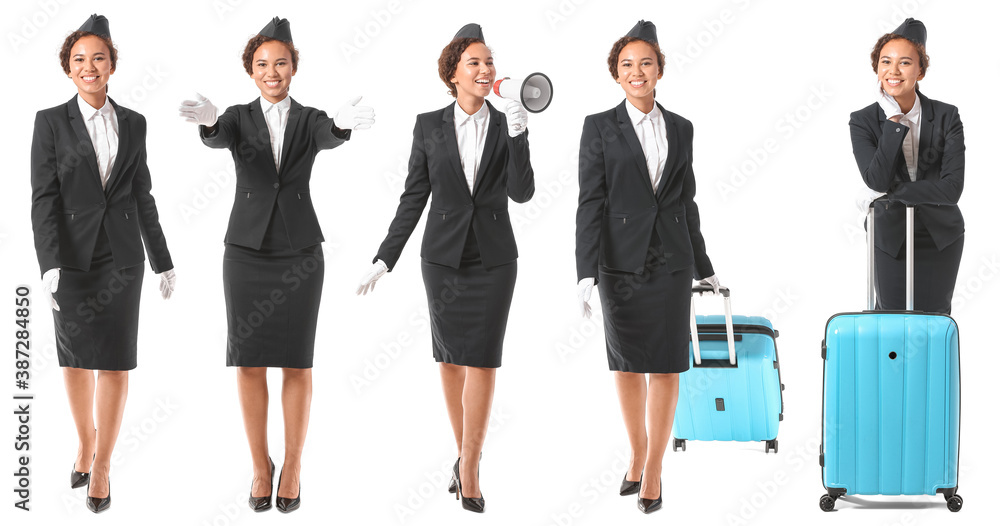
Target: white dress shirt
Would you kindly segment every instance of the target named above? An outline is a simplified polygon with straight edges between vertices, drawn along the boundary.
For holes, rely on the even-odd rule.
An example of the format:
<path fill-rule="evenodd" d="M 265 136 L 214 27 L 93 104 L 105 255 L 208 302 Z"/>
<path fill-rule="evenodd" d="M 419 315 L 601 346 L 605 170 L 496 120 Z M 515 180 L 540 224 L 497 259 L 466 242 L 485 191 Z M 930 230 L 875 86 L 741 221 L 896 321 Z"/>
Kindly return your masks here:
<path fill-rule="evenodd" d="M 628 101 L 626 108 L 644 154 L 649 175 L 654 192 L 656 191 L 666 164 L 668 151 L 665 120 L 658 106 L 654 104 L 653 109 L 647 114 L 635 107 L 632 103 Z"/>
<path fill-rule="evenodd" d="M 914 104 L 910 111 L 901 116 L 900 122 L 908 127 L 909 131 L 903 141 L 902 148 L 906 164 L 909 177 L 911 181 L 916 181 L 919 153 L 920 115 L 921 111 L 920 98 L 916 96 Z"/>
<path fill-rule="evenodd" d="M 283 140 L 288 119 L 288 113 L 291 101 L 290 97 L 287 96 L 277 103 L 272 103 L 261 96 L 260 101 L 261 107 L 264 114 L 269 133 L 273 157 L 276 170 L 280 169 L 280 163 L 283 144 Z"/>
<path fill-rule="evenodd" d="M 472 192 L 484 148 L 487 129 L 490 117 L 490 113 L 485 100 L 479 110 L 471 115 L 467 114 L 456 101 L 455 105 L 454 120 L 457 143 L 462 165 L 470 192 Z"/>
<path fill-rule="evenodd" d="M 107 181 L 112 171 L 118 152 L 119 135 L 118 122 L 116 112 L 108 97 L 100 110 L 93 107 L 81 97 L 77 96 L 79 107 L 87 130 L 93 144 L 96 156 L 102 187 L 106 187 Z"/>

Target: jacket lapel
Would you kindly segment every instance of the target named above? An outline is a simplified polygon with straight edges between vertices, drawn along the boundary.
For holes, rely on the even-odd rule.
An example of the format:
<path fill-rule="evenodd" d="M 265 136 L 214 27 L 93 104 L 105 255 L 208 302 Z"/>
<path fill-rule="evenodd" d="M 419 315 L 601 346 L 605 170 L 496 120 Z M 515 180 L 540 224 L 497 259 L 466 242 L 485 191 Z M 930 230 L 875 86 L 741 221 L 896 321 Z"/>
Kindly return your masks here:
<path fill-rule="evenodd" d="M 249 106 L 252 120 L 257 128 L 257 132 L 255 136 L 260 144 L 256 145 L 259 152 L 267 155 L 260 155 L 264 160 L 263 162 L 270 167 L 270 171 L 276 179 L 279 177 L 274 165 L 274 156 L 271 148 L 270 135 L 260 102 L 260 97 L 251 102 Z"/>
<path fill-rule="evenodd" d="M 454 123 L 454 113 L 457 102 L 456 101 L 442 110 L 441 132 L 444 138 L 446 153 L 454 169 L 455 176 L 460 177 L 462 182 L 461 186 L 468 191 L 468 185 L 465 179 L 465 175 L 461 163 L 461 157 L 458 150 L 457 141 Z"/>
<path fill-rule="evenodd" d="M 282 149 L 279 166 L 279 175 L 285 169 L 292 138 L 301 114 L 302 106 L 291 98 L 290 102 L 289 113 L 283 136 Z"/>
<path fill-rule="evenodd" d="M 109 98 L 115 110 L 118 123 L 118 148 L 114 164 L 110 175 L 104 189 L 106 195 L 109 195 L 114 185 L 120 177 L 120 174 L 127 163 L 127 154 L 129 146 L 130 128 L 130 122 L 128 118 L 129 110 L 122 108 Z"/>
<path fill-rule="evenodd" d="M 498 141 L 500 133 L 501 115 L 488 101 L 483 101 L 487 105 L 490 113 L 490 121 L 487 127 L 484 148 L 474 182 L 472 195 L 474 196 L 478 190 Z"/>
<path fill-rule="evenodd" d="M 883 128 L 888 119 L 886 117 L 885 113 L 882 109 L 881 106 L 876 103 L 875 105 L 878 118 L 878 127 L 873 132 L 877 138 L 881 136 Z M 904 157 L 896 166 L 895 179 L 902 181 L 909 181 L 909 176 Z"/>
<path fill-rule="evenodd" d="M 616 109 L 616 112 L 621 132 L 625 139 L 630 149 L 638 169 L 637 173 L 644 181 L 646 186 L 651 193 L 655 193 L 651 181 L 648 175 L 649 171 L 645 161 L 645 157 L 632 123 L 625 106 L 628 102 L 626 98 Z"/>
<path fill-rule="evenodd" d="M 677 141 L 678 135 L 678 128 L 676 122 L 660 104 L 656 103 L 661 112 L 661 117 L 665 122 L 666 136 L 665 140 L 668 150 L 663 172 L 660 177 L 656 190 L 657 196 L 665 185 L 669 175 L 674 174 L 674 166 L 680 157 L 680 142 Z"/>
<path fill-rule="evenodd" d="M 937 131 L 933 123 L 934 117 L 933 105 L 930 100 L 918 91 L 917 93 L 921 104 L 921 116 L 919 146 L 917 172 L 917 179 L 920 180 L 927 169 L 928 159 L 935 158 L 942 152 L 935 152 L 934 156 L 930 155 L 934 137 L 933 136 Z"/>
<path fill-rule="evenodd" d="M 82 155 L 84 158 L 83 162 L 88 165 L 96 184 L 101 185 L 101 180 L 97 164 L 96 155 L 90 136 L 86 128 L 83 117 L 80 111 L 77 99 L 78 95 L 72 98 L 67 104 L 67 112 L 69 121 L 77 136 L 79 144 L 76 153 Z"/>

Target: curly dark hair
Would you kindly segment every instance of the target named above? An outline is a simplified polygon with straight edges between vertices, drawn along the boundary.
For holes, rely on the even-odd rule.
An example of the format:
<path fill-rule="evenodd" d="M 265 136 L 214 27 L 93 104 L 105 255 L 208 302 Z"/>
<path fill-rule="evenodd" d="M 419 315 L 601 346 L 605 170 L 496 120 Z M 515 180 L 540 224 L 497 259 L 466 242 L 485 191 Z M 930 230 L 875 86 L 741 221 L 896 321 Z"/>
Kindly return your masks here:
<path fill-rule="evenodd" d="M 636 37 L 625 36 L 615 42 L 608 56 L 608 64 L 609 70 L 613 79 L 618 80 L 618 66 L 619 56 L 624 47 L 633 42 L 638 41 L 644 42 L 651 46 L 656 54 L 660 74 L 664 73 L 665 57 L 658 44 L 646 41 Z"/>
<path fill-rule="evenodd" d="M 474 38 L 461 38 L 453 40 L 443 48 L 440 56 L 438 60 L 438 65 L 439 75 L 441 79 L 448 87 L 450 95 L 457 98 L 457 92 L 455 84 L 450 80 L 455 74 L 463 52 L 470 46 L 475 43 L 486 44 L 482 39 Z"/>
<path fill-rule="evenodd" d="M 259 35 L 254 35 L 247 43 L 242 55 L 242 59 L 244 67 L 248 75 L 252 75 L 253 57 L 257 49 L 263 44 L 270 41 L 277 41 L 285 45 L 290 50 L 293 72 L 297 72 L 297 65 L 299 58 L 299 52 L 292 42 L 275 39 Z"/>
<path fill-rule="evenodd" d="M 66 37 L 59 54 L 60 62 L 63 69 L 64 73 L 69 74 L 71 69 L 69 64 L 71 56 L 72 48 L 79 39 L 88 36 L 94 36 L 102 40 L 109 50 L 112 71 L 116 68 L 118 53 L 117 49 L 110 38 L 81 30 L 76 30 Z"/>
<path fill-rule="evenodd" d="M 912 41 L 898 34 L 888 33 L 879 38 L 872 50 L 871 55 L 871 63 L 874 72 L 878 73 L 878 64 L 881 57 L 881 52 L 884 46 L 889 42 L 896 39 L 904 39 L 911 43 L 917 50 L 919 57 L 919 64 L 922 76 L 926 71 L 929 66 L 929 57 L 926 52 L 925 46 Z"/>

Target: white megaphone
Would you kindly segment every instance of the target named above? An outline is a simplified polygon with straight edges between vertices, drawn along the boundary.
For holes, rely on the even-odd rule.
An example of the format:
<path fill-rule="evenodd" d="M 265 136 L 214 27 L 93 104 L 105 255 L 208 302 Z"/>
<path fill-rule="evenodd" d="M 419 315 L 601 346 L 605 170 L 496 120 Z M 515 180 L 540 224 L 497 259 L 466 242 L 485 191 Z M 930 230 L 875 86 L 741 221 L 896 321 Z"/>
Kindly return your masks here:
<path fill-rule="evenodd" d="M 543 73 L 537 72 L 529 75 L 523 79 L 514 79 L 507 77 L 495 81 L 493 88 L 494 93 L 499 97 L 516 100 L 530 113 L 539 113 L 546 109 L 551 102 L 553 89 L 550 79 Z"/>

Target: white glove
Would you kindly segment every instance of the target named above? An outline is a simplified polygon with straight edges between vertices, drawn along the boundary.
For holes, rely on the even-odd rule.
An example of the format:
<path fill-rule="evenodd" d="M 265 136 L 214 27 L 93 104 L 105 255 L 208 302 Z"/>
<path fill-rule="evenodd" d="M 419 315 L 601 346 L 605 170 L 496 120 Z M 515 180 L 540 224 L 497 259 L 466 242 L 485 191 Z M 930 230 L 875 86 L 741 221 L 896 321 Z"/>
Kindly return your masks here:
<path fill-rule="evenodd" d="M 860 190 L 855 200 L 858 210 L 857 221 L 859 225 L 864 225 L 871 203 L 876 200 L 888 194 L 875 191 L 867 187 L 865 187 Z"/>
<path fill-rule="evenodd" d="M 176 275 L 173 269 L 160 273 L 160 280 L 159 289 L 164 300 L 171 298 L 170 297 L 175 289 L 176 281 Z"/>
<path fill-rule="evenodd" d="M 588 302 L 590 300 L 595 281 L 594 277 L 588 277 L 580 280 L 578 284 L 578 299 L 581 317 L 590 318 L 592 314 L 592 309 Z"/>
<path fill-rule="evenodd" d="M 42 277 L 44 291 L 50 300 L 51 308 L 56 311 L 60 311 L 60 308 L 53 296 L 51 294 L 57 292 L 59 283 L 60 273 L 61 268 L 54 268 L 46 271 Z"/>
<path fill-rule="evenodd" d="M 366 295 L 368 291 L 373 291 L 377 280 L 385 274 L 388 270 L 386 265 L 380 258 L 363 277 L 360 282 L 357 289 L 356 294 L 361 295 Z"/>
<path fill-rule="evenodd" d="M 504 111 L 506 115 L 508 127 L 508 135 L 511 137 L 516 137 L 525 131 L 527 127 L 527 120 L 528 116 L 527 112 L 519 102 L 515 100 L 509 100 L 505 106 Z"/>
<path fill-rule="evenodd" d="M 699 281 L 698 283 L 701 285 L 709 285 L 712 287 L 715 294 L 719 294 L 721 285 L 719 280 L 715 274 Z"/>
<path fill-rule="evenodd" d="M 217 115 L 218 111 L 217 107 L 206 98 L 200 94 L 196 93 L 196 100 L 184 100 L 179 108 L 179 115 L 185 118 L 185 121 L 211 127 L 217 123 Z"/>
<path fill-rule="evenodd" d="M 887 119 L 888 120 L 896 116 L 900 116 L 904 115 L 895 99 L 887 94 L 882 87 L 881 80 L 877 78 L 876 95 L 876 99 L 879 105 L 885 114 Z"/>
<path fill-rule="evenodd" d="M 369 129 L 374 122 L 374 108 L 366 106 L 355 106 L 363 97 L 357 96 L 346 103 L 338 110 L 334 116 L 334 123 L 339 129 L 348 130 L 354 130 Z"/>

